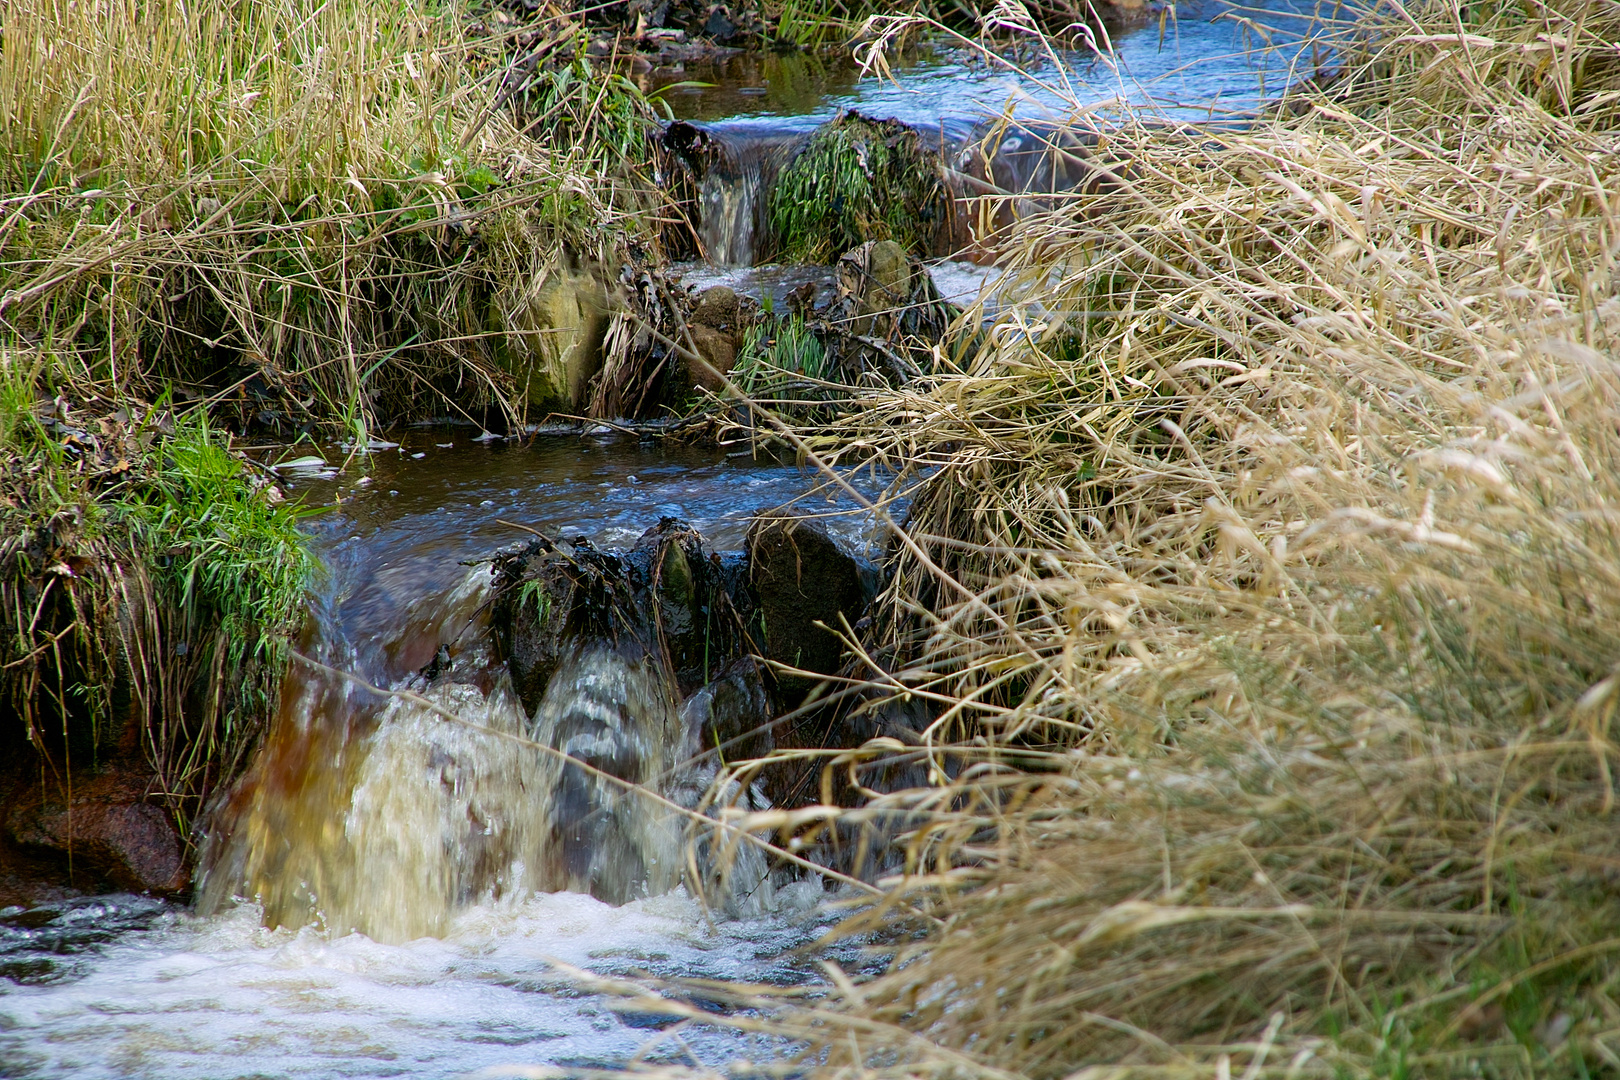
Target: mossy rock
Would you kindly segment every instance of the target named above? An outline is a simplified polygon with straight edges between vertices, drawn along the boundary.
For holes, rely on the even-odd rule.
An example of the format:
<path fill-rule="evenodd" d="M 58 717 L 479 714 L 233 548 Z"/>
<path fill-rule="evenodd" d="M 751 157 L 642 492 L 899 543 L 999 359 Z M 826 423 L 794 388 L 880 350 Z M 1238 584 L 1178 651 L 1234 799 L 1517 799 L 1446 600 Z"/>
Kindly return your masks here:
<path fill-rule="evenodd" d="M 501 365 L 514 379 L 519 397 L 536 413 L 581 413 L 586 405 L 591 381 L 603 366 L 603 343 L 611 311 L 609 292 L 600 278 L 590 271 L 553 268 L 538 278 L 508 316 L 507 343 L 499 357 Z"/>
<path fill-rule="evenodd" d="M 747 536 L 751 581 L 763 625 L 765 658 L 809 672 L 832 676 L 842 664 L 843 644 L 834 632 L 844 620 L 853 626 L 867 605 L 869 592 L 860 562 L 841 548 L 820 522 L 782 511 L 767 511 L 756 516 Z M 820 681 L 810 676 L 778 674 L 778 687 L 785 701 L 801 700 Z"/>
<path fill-rule="evenodd" d="M 769 216 L 776 258 L 785 261 L 824 262 L 868 240 L 893 240 L 916 255 L 931 253 L 949 234 L 948 196 L 942 183 L 937 156 L 925 148 L 920 133 L 896 120 L 874 120 L 850 110 L 819 128 L 779 173 L 769 195 Z"/>

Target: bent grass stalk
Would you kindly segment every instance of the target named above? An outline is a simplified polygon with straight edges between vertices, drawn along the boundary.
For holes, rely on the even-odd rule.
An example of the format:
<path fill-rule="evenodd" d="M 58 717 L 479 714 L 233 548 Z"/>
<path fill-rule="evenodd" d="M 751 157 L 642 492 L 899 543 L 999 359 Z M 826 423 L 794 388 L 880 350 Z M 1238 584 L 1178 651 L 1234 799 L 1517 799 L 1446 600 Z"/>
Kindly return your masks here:
<path fill-rule="evenodd" d="M 845 1076 L 1585 1075 L 1620 1066 L 1611 868 L 1620 864 L 1614 790 L 1616 656 L 1610 629 L 1620 612 L 1620 431 L 1613 237 L 1619 234 L 1620 25 L 1609 7 L 1563 1 L 1512 6 L 1387 5 L 1336 31 L 1342 74 L 1241 132 L 1124 124 L 1098 150 L 1116 188 L 1078 194 L 1014 221 L 1004 262 L 1029 301 L 998 313 L 973 360 L 927 385 L 877 394 L 816 425 L 778 417 L 822 461 L 875 460 L 923 478 L 878 616 L 876 646 L 896 658 L 869 689 L 941 700 L 922 744 L 940 766 L 935 788 L 870 794 L 845 820 L 914 814 L 891 891 L 945 921 L 928 932 L 878 909 L 853 917 L 846 930 L 891 935 L 885 973 L 842 983 L 814 1008 L 761 988 L 773 1029 L 808 1046 L 805 1068 Z M 880 739 L 828 766 L 851 770 L 899 751 Z M 731 781 L 764 764 L 732 762 Z M 1039 757 L 1044 772 L 1007 767 Z"/>

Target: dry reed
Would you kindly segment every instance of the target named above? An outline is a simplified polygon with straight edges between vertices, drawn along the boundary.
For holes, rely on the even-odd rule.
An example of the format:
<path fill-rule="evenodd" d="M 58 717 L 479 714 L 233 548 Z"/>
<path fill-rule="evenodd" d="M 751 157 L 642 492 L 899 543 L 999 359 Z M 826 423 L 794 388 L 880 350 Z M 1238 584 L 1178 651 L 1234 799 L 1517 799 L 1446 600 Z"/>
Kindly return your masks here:
<path fill-rule="evenodd" d="M 635 210 L 647 210 L 651 186 L 636 175 L 649 107 L 621 78 L 580 79 L 571 58 L 578 18 L 560 15 L 498 33 L 463 5 L 249 2 L 69 4 L 61 0 L 19 0 L 0 12 L 0 335 L 62 356 L 60 378 L 149 399 L 170 382 L 210 401 L 219 415 L 295 428 L 310 421 L 340 420 L 356 432 L 413 417 L 488 409 L 516 423 L 525 411 L 517 372 L 527 363 L 526 287 L 565 263 L 616 263 Z"/>
<path fill-rule="evenodd" d="M 837 976 L 825 1002 L 782 1011 L 777 1029 L 807 1041 L 823 1075 L 1041 1076 L 1592 1075 L 1620 1070 L 1620 929 L 1612 894 L 1620 857 L 1613 781 L 1620 573 L 1620 374 L 1614 266 L 1620 229 L 1620 20 L 1613 5 L 1563 0 L 1491 7 L 1381 4 L 1338 32 L 1341 76 L 1238 133 L 1135 123 L 1094 132 L 1114 183 L 1017 222 L 1002 239 L 1025 299 L 998 314 L 973 362 L 926 383 L 845 403 L 845 419 L 797 435 L 829 461 L 875 457 L 924 476 L 879 614 L 876 653 L 896 660 L 862 673 L 883 698 L 900 692 L 930 703 L 934 787 L 873 796 L 855 815 L 889 809 L 921 814 L 890 892 L 944 921 L 898 947 L 885 974 L 860 982 Z M 851 921 L 852 932 L 912 925 L 882 905 Z M 902 749 L 881 738 L 839 761 L 839 769 Z M 753 820 L 791 829 L 789 814 Z M 829 810 L 796 818 L 824 827 Z"/>

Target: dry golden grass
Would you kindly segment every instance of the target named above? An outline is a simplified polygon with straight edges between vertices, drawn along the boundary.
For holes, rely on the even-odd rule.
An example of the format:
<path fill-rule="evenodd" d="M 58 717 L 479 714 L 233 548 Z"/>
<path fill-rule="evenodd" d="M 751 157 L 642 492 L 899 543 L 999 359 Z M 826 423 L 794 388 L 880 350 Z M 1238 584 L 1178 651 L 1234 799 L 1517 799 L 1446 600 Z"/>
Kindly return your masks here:
<path fill-rule="evenodd" d="M 584 78 L 568 64 L 574 23 L 559 16 L 497 33 L 466 4 L 303 3 L 292 0 L 174 2 L 17 0 L 0 13 L 0 335 L 62 357 L 60 377 L 113 394 L 153 395 L 170 382 L 252 414 L 266 408 L 288 425 L 338 419 L 357 431 L 426 414 L 487 408 L 517 420 L 524 403 L 503 352 L 522 352 L 522 287 L 565 259 L 578 262 L 613 254 L 651 195 L 633 170 L 643 162 L 648 106 L 621 78 Z"/>
<path fill-rule="evenodd" d="M 975 361 L 926 385 L 855 403 L 842 423 L 797 434 L 830 461 L 870 455 L 931 476 L 914 504 L 878 629 L 897 662 L 871 679 L 930 701 L 937 787 L 876 797 L 870 806 L 926 811 L 890 892 L 942 921 L 934 927 L 882 907 L 852 920 L 850 930 L 919 928 L 886 972 L 783 1015 L 782 1029 L 808 1040 L 823 1074 L 915 1076 L 1577 1076 L 1620 1071 L 1620 824 L 1613 787 L 1620 594 L 1620 305 L 1613 279 L 1620 223 L 1620 8 L 1579 0 L 1492 7 L 1381 6 L 1342 34 L 1347 72 L 1333 88 L 1239 134 L 1138 126 L 1104 133 L 1100 151 L 1121 182 L 1015 225 L 1006 261 L 1031 301 L 999 315 Z M 899 750 L 881 739 L 850 758 Z"/>

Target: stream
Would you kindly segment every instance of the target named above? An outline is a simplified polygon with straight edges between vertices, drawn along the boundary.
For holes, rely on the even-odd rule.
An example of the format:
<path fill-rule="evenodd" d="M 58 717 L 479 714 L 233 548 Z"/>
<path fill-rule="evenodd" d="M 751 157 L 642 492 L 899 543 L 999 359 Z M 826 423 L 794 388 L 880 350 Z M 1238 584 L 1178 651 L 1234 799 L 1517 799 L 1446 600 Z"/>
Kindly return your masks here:
<path fill-rule="evenodd" d="M 1211 0 L 1193 0 L 1114 40 L 1112 52 L 1055 50 L 1027 43 L 995 54 L 943 37 L 926 38 L 892 58 L 889 78 L 864 73 L 853 58 L 794 54 L 745 54 L 644 80 L 645 89 L 664 100 L 674 119 L 702 126 L 721 159 L 702 179 L 696 229 L 705 259 L 672 267 L 682 284 L 699 290 L 719 284 L 779 308 L 798 287 L 813 283 L 825 299 L 833 278 L 829 268 L 768 263 L 767 194 L 777 170 L 816 129 L 846 111 L 904 122 L 955 165 L 973 156 L 963 152 L 993 134 L 986 151 L 998 185 L 1011 174 L 1025 193 L 1051 190 L 1040 178 L 1051 166 L 1048 132 L 1067 123 L 1105 128 L 1124 106 L 1145 122 L 1201 124 L 1213 128 L 1240 127 L 1280 91 L 1330 65 L 1331 55 L 1314 37 L 1319 13 L 1330 16 L 1338 9 L 1308 0 L 1275 0 L 1253 7 Z M 1009 299 L 998 292 L 998 273 L 982 251 L 971 260 L 952 252 L 928 264 L 942 296 L 961 308 L 983 301 L 987 315 Z"/>
<path fill-rule="evenodd" d="M 521 526 L 621 550 L 665 516 L 689 521 L 716 550 L 737 550 L 754 511 L 786 504 L 829 515 L 829 530 L 848 546 L 873 553 L 875 522 L 847 496 L 829 496 L 806 469 L 726 450 L 660 447 L 608 431 L 507 442 L 466 429 L 413 429 L 361 455 L 333 447 L 288 476 L 292 496 L 318 512 L 305 519 L 321 561 L 300 652 L 378 687 L 416 690 L 497 734 L 455 729 L 412 700 L 380 697 L 330 672 L 294 664 L 270 731 L 247 777 L 213 813 L 196 906 L 117 895 L 0 910 L 0 1078 L 509 1076 L 508 1066 L 619 1068 L 635 1059 L 711 1066 L 780 1056 L 782 1047 L 718 1029 L 665 1030 L 663 1019 L 616 1011 L 569 980 L 552 961 L 609 974 L 794 983 L 818 978 L 809 946 L 837 916 L 816 880 L 745 879 L 721 909 L 707 908 L 662 871 L 680 857 L 680 830 L 648 811 L 629 821 L 640 878 L 615 883 L 617 905 L 564 888 L 539 855 L 548 775 L 497 735 L 535 733 L 482 642 L 492 552 L 529 538 Z M 1257 57 L 1244 51 L 1260 12 L 1186 5 L 1163 39 L 1156 24 L 1122 38 L 1110 64 L 1077 55 L 1029 59 L 1046 87 L 938 42 L 913 51 L 890 83 L 861 78 L 850 64 L 804 57 L 739 57 L 716 69 L 679 75 L 715 85 L 668 89 L 672 109 L 748 153 L 795 139 L 847 107 L 960 137 L 1011 102 L 1020 116 L 1059 117 L 1073 104 L 1153 100 L 1175 117 L 1237 115 L 1301 73 L 1302 44 Z M 716 195 L 707 229 L 712 262 L 679 268 L 691 287 L 718 283 L 779 298 L 823 269 L 756 267 L 748 226 L 759 194 L 742 185 Z M 943 293 L 964 303 L 992 284 L 994 272 L 948 259 L 933 267 Z M 565 688 L 583 703 L 615 677 L 620 706 L 636 707 L 627 673 L 578 670 Z M 1305 30 L 1302 7 L 1272 13 L 1291 32 Z M 877 495 L 882 478 L 850 475 L 855 486 Z M 862 964 L 854 944 L 835 951 L 846 968 Z M 432 680 L 443 645 L 453 677 Z"/>
<path fill-rule="evenodd" d="M 647 1052 L 664 1020 L 616 1013 L 557 974 L 550 960 L 607 973 L 796 983 L 814 966 L 800 953 L 832 920 L 819 882 L 753 883 L 739 919 L 710 911 L 680 888 L 615 906 L 584 894 L 541 891 L 509 862 L 467 892 L 445 877 L 480 855 L 481 831 L 519 832 L 538 804 L 527 792 L 501 786 L 525 767 L 504 745 L 460 731 L 410 703 L 385 704 L 326 675 L 293 666 L 283 689 L 283 707 L 246 782 L 214 822 L 228 837 L 206 853 L 197 913 L 150 898 L 114 895 L 0 913 L 0 1077 L 456 1076 L 512 1063 L 617 1067 L 644 1050 L 654 1059 L 715 1064 L 762 1053 L 745 1037 L 689 1030 Z M 294 469 L 294 495 L 323 511 L 307 520 L 322 564 L 301 649 L 381 686 L 413 686 L 441 643 L 473 640 L 489 568 L 463 565 L 528 537 L 507 520 L 608 548 L 626 547 L 664 515 L 699 527 L 716 549 L 739 549 L 751 513 L 786 503 L 829 515 L 830 531 L 858 550 L 871 541 L 871 519 L 847 495 L 810 494 L 815 477 L 795 466 L 714 449 L 658 448 L 621 435 L 541 437 L 522 445 L 460 431 L 414 431 L 374 453 Z M 478 648 L 456 649 L 457 679 L 442 686 L 449 704 L 488 723 L 520 712 Z M 277 871 L 244 889 L 243 867 L 256 861 Z M 882 485 L 853 473 L 848 479 L 874 496 Z M 469 810 L 488 827 L 468 830 Z M 664 855 L 679 855 L 677 830 Z"/>

